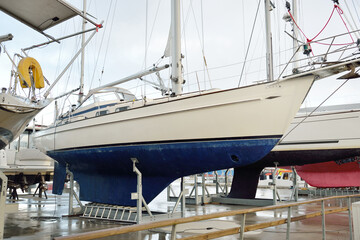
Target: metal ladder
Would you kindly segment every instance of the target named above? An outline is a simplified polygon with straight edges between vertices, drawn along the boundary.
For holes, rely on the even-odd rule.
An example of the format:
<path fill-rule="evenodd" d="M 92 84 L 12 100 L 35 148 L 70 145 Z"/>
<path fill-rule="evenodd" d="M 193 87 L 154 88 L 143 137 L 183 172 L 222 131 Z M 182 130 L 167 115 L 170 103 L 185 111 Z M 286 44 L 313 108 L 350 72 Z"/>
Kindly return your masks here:
<path fill-rule="evenodd" d="M 84 213 L 83 213 L 82 217 L 86 218 L 99 219 L 115 221 L 118 221 L 132 223 L 136 223 L 137 217 L 137 208 L 135 207 L 117 206 L 112 205 L 96 204 L 87 204 L 85 207 Z"/>

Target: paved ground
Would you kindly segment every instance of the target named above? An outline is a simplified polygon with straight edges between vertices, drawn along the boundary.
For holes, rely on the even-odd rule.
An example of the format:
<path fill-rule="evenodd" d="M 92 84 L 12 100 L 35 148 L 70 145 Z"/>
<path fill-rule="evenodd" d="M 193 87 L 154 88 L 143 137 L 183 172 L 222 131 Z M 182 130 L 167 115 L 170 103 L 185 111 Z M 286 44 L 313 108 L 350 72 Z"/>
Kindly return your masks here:
<path fill-rule="evenodd" d="M 74 217 L 66 217 L 68 209 L 68 195 L 58 196 L 48 194 L 50 198 L 46 200 L 26 195 L 20 195 L 19 201 L 16 201 L 18 207 L 18 211 L 8 208 L 10 212 L 6 214 L 4 234 L 5 239 L 18 240 L 16 239 L 36 240 L 51 239 L 54 237 L 108 228 L 123 226 L 123 223 Z M 219 229 L 235 227 L 240 224 L 240 217 L 230 217 L 228 218 L 218 219 L 200 223 L 190 224 L 179 227 L 178 237 L 189 236 L 198 233 L 203 233 L 213 231 Z M 326 240 L 350 239 L 348 220 L 348 213 L 336 213 L 326 217 Z M 321 221 L 321 217 L 311 219 L 305 220 L 299 222 L 291 223 L 291 239 L 322 239 Z M 218 204 L 207 204 L 203 206 L 186 205 L 186 216 L 190 216 L 251 207 L 247 206 L 228 205 Z M 245 239 L 286 239 L 286 225 L 277 226 L 253 232 L 246 233 Z M 105 239 L 170 239 L 169 228 L 152 230 L 115 237 L 109 237 Z M 246 215 L 246 224 L 258 223 L 287 217 L 287 209 L 274 212 L 266 211 Z M 166 195 L 164 191 L 156 200 L 149 205 L 152 210 L 163 211 L 168 211 L 175 204 L 166 202 Z M 308 206 L 303 206 L 293 210 L 293 215 L 297 215 L 307 213 L 321 209 L 321 205 L 313 204 Z M 271 191 L 261 189 L 258 193 L 257 197 L 271 197 Z M 341 204 L 338 200 L 327 203 L 326 208 L 330 208 Z M 289 190 L 281 190 L 280 194 L 284 200 L 290 195 Z M 239 236 L 234 235 L 220 239 L 239 239 Z M 307 198 L 300 198 L 301 202 Z"/>

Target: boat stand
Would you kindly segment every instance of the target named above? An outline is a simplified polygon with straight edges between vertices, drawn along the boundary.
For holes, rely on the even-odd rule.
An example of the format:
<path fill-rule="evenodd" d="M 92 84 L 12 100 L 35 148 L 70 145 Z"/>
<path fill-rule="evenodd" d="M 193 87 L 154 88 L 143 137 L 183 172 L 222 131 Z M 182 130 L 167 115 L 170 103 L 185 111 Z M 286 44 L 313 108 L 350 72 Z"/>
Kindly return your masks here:
<path fill-rule="evenodd" d="M 9 189 L 9 199 L 14 201 L 19 200 L 18 193 L 17 195 L 17 190 L 18 186 L 10 186 Z"/>
<path fill-rule="evenodd" d="M 66 171 L 70 178 L 70 182 L 69 201 L 69 205 L 68 214 L 69 216 L 73 215 L 82 214 L 84 211 L 84 207 L 79 198 L 74 188 L 74 176 L 72 172 L 67 168 Z M 73 207 L 73 203 L 74 197 L 80 206 L 80 210 L 79 208 L 75 208 Z"/>
<path fill-rule="evenodd" d="M 211 196 L 207 188 L 205 181 L 205 174 L 195 174 L 197 175 L 193 175 L 194 179 L 194 185 L 189 194 L 189 190 L 184 188 L 185 187 L 184 178 L 181 178 L 180 194 L 177 196 L 173 188 L 172 184 L 170 184 L 167 188 L 167 200 L 170 202 L 174 202 L 178 201 L 180 197 L 184 197 L 185 198 L 185 202 L 186 204 L 195 205 L 200 205 L 206 204 L 211 202 Z M 203 181 L 199 182 L 197 180 L 200 175 L 202 180 Z M 200 186 L 202 190 L 202 194 L 199 194 L 199 190 Z"/>
<path fill-rule="evenodd" d="M 38 194 L 39 198 L 42 198 L 42 193 L 44 193 L 46 199 L 48 199 L 46 192 L 47 188 L 47 185 L 44 179 L 44 176 L 39 173 L 38 173 L 36 177 L 39 181 L 38 185 L 33 195 L 34 198 L 37 193 L 38 190 L 39 192 Z"/>
<path fill-rule="evenodd" d="M 175 218 L 184 217 L 185 209 L 185 193 L 184 184 L 182 184 L 182 190 L 174 207 L 172 211 L 166 213 L 162 212 L 157 212 L 151 211 L 148 205 L 144 199 L 142 193 L 142 172 L 135 166 L 139 161 L 135 158 L 131 158 L 133 165 L 133 170 L 137 175 L 137 193 L 131 193 L 131 200 L 137 200 L 137 206 L 133 207 L 91 203 L 86 205 L 82 217 L 86 218 L 101 219 L 108 220 L 125 222 L 130 223 L 142 223 L 163 220 Z M 176 210 L 181 201 L 181 212 L 176 212 Z"/>
<path fill-rule="evenodd" d="M 277 205 L 277 198 L 278 198 L 280 202 L 281 200 L 280 196 L 277 190 L 277 188 L 276 181 L 278 176 L 277 172 L 278 168 L 278 162 L 274 162 L 275 168 L 273 173 L 272 174 L 272 181 L 273 179 L 271 186 L 270 186 L 273 191 L 273 205 Z"/>
<path fill-rule="evenodd" d="M 5 174 L 1 171 L 0 172 L 0 178 L 1 182 L 0 184 L 1 188 L 0 197 L 0 239 L 3 239 L 4 229 L 4 225 L 5 219 L 4 221 L 5 215 L 6 198 L 7 186 L 7 181 L 8 179 Z"/>
<path fill-rule="evenodd" d="M 219 177 L 217 171 L 214 171 L 216 177 L 215 181 L 216 187 L 216 193 L 217 195 L 222 194 L 225 196 L 228 196 L 229 192 L 228 189 L 229 181 L 228 174 L 230 169 L 227 169 L 225 172 L 225 182 L 224 186 L 221 185 L 219 179 Z"/>
<path fill-rule="evenodd" d="M 229 192 L 228 188 L 229 182 L 229 178 L 228 174 L 230 169 L 225 170 L 224 184 L 221 183 L 218 173 L 214 170 L 215 178 L 215 183 L 216 193 L 211 195 L 208 189 L 208 185 L 206 184 L 205 173 L 193 175 L 194 179 L 194 185 L 191 190 L 189 194 L 186 188 L 184 191 L 186 204 L 197 205 L 202 205 L 214 202 L 215 197 L 217 199 L 215 202 L 218 202 L 220 198 L 226 197 Z M 167 197 L 168 201 L 174 202 L 178 198 L 175 193 L 173 189 L 172 185 L 169 185 L 167 189 Z M 201 176 L 201 182 L 198 182 L 198 177 Z M 199 194 L 199 188 L 201 188 L 201 194 Z"/>
<path fill-rule="evenodd" d="M 186 196 L 186 203 L 189 204 L 196 205 L 212 203 L 218 203 L 238 205 L 260 206 L 264 206 L 275 205 L 279 202 L 286 201 L 291 201 L 293 200 L 298 201 L 299 190 L 298 177 L 297 172 L 293 166 L 292 169 L 294 174 L 293 183 L 293 187 L 291 195 L 288 200 L 281 199 L 277 186 L 278 171 L 278 163 L 274 161 L 275 168 L 272 174 L 272 182 L 268 184 L 272 190 L 273 194 L 273 199 L 263 199 L 259 198 L 251 199 L 227 198 L 229 192 L 228 190 L 229 180 L 228 176 L 229 168 L 225 174 L 224 185 L 222 185 L 219 177 L 216 171 L 214 173 L 216 177 L 215 180 L 216 194 L 209 194 L 205 180 L 205 175 L 201 173 L 202 179 L 201 183 L 197 181 L 199 175 L 194 175 L 195 182 L 193 187 L 190 192 L 190 194 Z M 176 195 L 172 185 L 169 185 L 167 191 L 168 201 L 176 201 Z M 199 194 L 198 188 L 201 187 L 202 189 L 202 194 Z"/>
<path fill-rule="evenodd" d="M 298 175 L 294 166 L 291 167 L 293 174 L 293 187 L 291 195 L 289 200 L 291 201 L 294 197 L 295 202 L 299 201 L 298 200 L 299 191 L 298 180 L 297 182 Z"/>

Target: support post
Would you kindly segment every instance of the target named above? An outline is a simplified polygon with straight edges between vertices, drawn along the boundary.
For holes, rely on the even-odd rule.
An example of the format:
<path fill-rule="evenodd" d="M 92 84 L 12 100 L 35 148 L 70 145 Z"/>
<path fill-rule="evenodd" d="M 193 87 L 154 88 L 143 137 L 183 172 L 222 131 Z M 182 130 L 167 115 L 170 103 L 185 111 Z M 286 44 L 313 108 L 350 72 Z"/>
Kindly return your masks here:
<path fill-rule="evenodd" d="M 151 217 L 153 216 L 142 194 L 142 175 L 140 171 L 136 166 L 136 163 L 138 163 L 138 160 L 135 158 L 131 158 L 131 159 L 133 163 L 133 173 L 134 171 L 137 175 L 137 192 L 135 193 L 131 193 L 131 199 L 136 199 L 137 201 L 137 219 L 136 217 L 137 224 L 141 223 L 142 221 L 142 206 L 143 204 L 147 212 Z"/>
<path fill-rule="evenodd" d="M 286 240 L 290 240 L 290 232 L 291 216 L 291 207 L 288 207 L 287 223 L 287 229 Z"/>
<path fill-rule="evenodd" d="M 352 203 L 352 221 L 353 219 L 354 240 L 360 240 L 360 201 Z"/>
<path fill-rule="evenodd" d="M 74 181 L 74 176 L 72 172 L 67 168 L 66 169 L 67 174 L 69 174 L 70 178 L 70 185 L 69 200 L 69 204 L 68 215 L 73 215 L 75 214 L 73 204 L 73 199 L 75 198 L 78 204 L 80 205 L 82 211 L 84 207 L 81 202 L 79 198 L 74 189 L 75 186 Z"/>
<path fill-rule="evenodd" d="M 171 187 L 171 183 L 167 188 L 167 201 L 170 201 Z"/>
<path fill-rule="evenodd" d="M 205 176 L 203 172 L 202 175 L 202 204 L 205 204 Z"/>
<path fill-rule="evenodd" d="M 181 217 L 184 218 L 185 216 L 185 206 L 186 202 L 185 195 L 185 190 L 184 177 L 182 177 L 181 180 L 181 190 L 183 194 L 182 193 L 181 202 Z"/>
<path fill-rule="evenodd" d="M 172 225 L 171 238 L 171 240 L 176 240 L 176 226 L 178 225 Z"/>
<path fill-rule="evenodd" d="M 244 238 L 244 232 L 245 226 L 246 214 L 242 214 L 241 216 L 241 220 L 240 233 L 240 240 L 243 240 Z"/>
<path fill-rule="evenodd" d="M 350 238 L 348 239 L 353 240 L 353 233 L 352 218 L 352 212 L 351 197 L 349 197 L 348 200 L 348 208 L 349 224 L 349 230 Z"/>
<path fill-rule="evenodd" d="M 219 180 L 217 171 L 214 171 L 216 178 L 216 195 L 220 194 L 219 193 L 219 181 L 218 183 Z"/>
<path fill-rule="evenodd" d="M 6 196 L 7 184 L 8 179 L 6 176 L 1 170 L 0 172 L 0 176 L 1 182 L 0 187 L 1 185 L 0 200 L 0 239 L 3 239 L 4 229 L 4 225 L 5 219 L 4 221 L 5 215 Z"/>
<path fill-rule="evenodd" d="M 142 220 L 142 176 L 141 172 L 137 169 L 136 164 L 139 161 L 135 158 L 131 158 L 131 159 L 133 163 L 133 173 L 134 171 L 137 175 L 137 199 L 137 224 L 139 224 Z"/>
<path fill-rule="evenodd" d="M 71 173 L 68 169 L 67 171 L 70 177 L 70 185 L 69 200 L 69 204 L 68 215 L 73 215 L 73 204 L 74 188 L 74 180 L 72 172 Z"/>
<path fill-rule="evenodd" d="M 227 197 L 229 193 L 228 192 L 228 174 L 229 170 L 228 168 L 225 172 L 225 193 L 226 197 Z"/>
<path fill-rule="evenodd" d="M 324 200 L 321 201 L 321 205 L 322 221 L 322 239 L 325 240 L 326 240 L 326 235 L 325 220 L 325 205 Z"/>
<path fill-rule="evenodd" d="M 277 192 L 276 183 L 277 173 L 276 175 L 277 171 L 277 168 L 278 162 L 274 162 L 275 166 L 275 168 L 273 174 L 272 173 L 273 179 L 273 205 L 276 205 L 277 203 Z"/>
<path fill-rule="evenodd" d="M 294 166 L 291 167 L 293 174 L 293 187 L 292 196 L 290 197 L 290 201 L 293 195 L 294 197 L 295 202 L 299 201 L 298 200 L 298 186 L 299 188 L 298 184 L 297 177 L 298 176 L 296 170 Z"/>
<path fill-rule="evenodd" d="M 194 182 L 195 194 L 195 198 L 196 206 L 199 202 L 198 187 L 197 182 L 197 176 L 199 175 L 195 174 L 194 177 Z"/>

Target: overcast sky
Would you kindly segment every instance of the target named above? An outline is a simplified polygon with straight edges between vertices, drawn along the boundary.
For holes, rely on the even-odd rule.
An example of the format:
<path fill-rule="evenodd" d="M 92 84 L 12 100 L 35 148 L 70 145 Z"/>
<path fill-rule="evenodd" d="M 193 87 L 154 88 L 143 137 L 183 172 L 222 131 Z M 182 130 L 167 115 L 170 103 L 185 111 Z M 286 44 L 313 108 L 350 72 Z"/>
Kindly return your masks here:
<path fill-rule="evenodd" d="M 87 90 L 132 74 L 158 62 L 164 52 L 170 27 L 170 0 L 164 0 L 112 0 L 88 0 L 88 13 L 97 17 L 96 22 L 105 21 L 104 28 L 99 31 L 86 49 L 85 89 Z M 257 1 L 223 0 L 183 0 L 182 5 L 182 51 L 185 56 L 183 63 L 187 84 L 184 88 L 185 92 L 197 90 L 199 85 L 203 88 L 228 88 L 237 86 L 257 7 Z M 80 39 L 75 38 L 38 49 L 31 50 L 29 55 L 37 59 L 42 67 L 44 74 L 52 83 L 79 47 Z M 245 66 L 247 74 L 243 76 L 242 85 L 265 79 L 265 60 L 264 19 L 263 0 L 262 0 L 248 60 L 254 59 Z M 334 8 L 331 0 L 301 0 L 298 24 L 309 38 L 315 36 L 325 24 Z M 19 53 L 21 49 L 47 40 L 44 36 L 8 16 L 0 11 L 0 35 L 10 33 L 14 34 L 14 40 L 4 43 L 10 54 Z M 282 17 L 286 12 L 284 0 L 274 0 L 276 8 L 271 13 L 275 58 L 275 65 L 286 62 L 291 54 L 292 41 L 283 31 L 291 32 L 291 26 L 283 21 Z M 332 79 L 316 83 L 305 103 L 309 106 L 316 106 L 340 85 L 342 81 Z M 360 80 L 351 80 L 326 104 L 360 102 Z M 80 63 L 76 61 L 71 70 L 67 72 L 51 94 L 55 96 L 78 87 Z M 81 20 L 77 17 L 47 31 L 51 36 L 58 37 L 81 30 Z M 319 38 L 346 32 L 346 29 L 336 11 L 331 21 Z M 0 87 L 8 87 L 11 65 L 6 55 L 2 52 L 0 56 Z M 154 96 L 150 87 L 138 87 L 143 84 L 137 81 L 124 85 L 139 96 L 146 94 L 150 97 Z M 346 0 L 356 24 L 360 26 L 359 12 L 360 4 L 357 0 Z M 340 4 L 350 21 L 351 16 L 344 2 L 340 0 Z M 315 54 L 324 51 L 324 46 L 313 44 Z M 203 48 L 209 70 L 204 72 L 202 53 Z M 75 7 L 82 8 L 82 0 L 69 1 Z M 169 75 L 166 69 L 161 75 L 167 85 Z M 351 42 L 350 36 L 346 36 L 338 42 Z M 281 67 L 275 67 L 276 77 L 281 70 Z M 164 59 L 160 64 L 165 64 L 169 61 Z M 46 110 L 48 115 L 53 110 Z"/>

